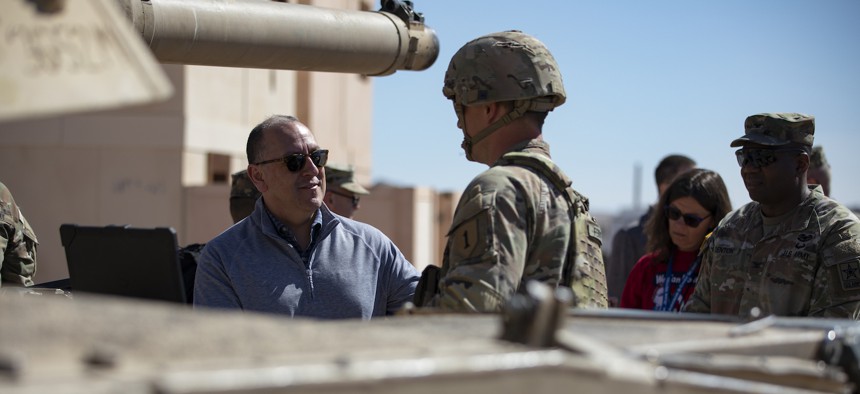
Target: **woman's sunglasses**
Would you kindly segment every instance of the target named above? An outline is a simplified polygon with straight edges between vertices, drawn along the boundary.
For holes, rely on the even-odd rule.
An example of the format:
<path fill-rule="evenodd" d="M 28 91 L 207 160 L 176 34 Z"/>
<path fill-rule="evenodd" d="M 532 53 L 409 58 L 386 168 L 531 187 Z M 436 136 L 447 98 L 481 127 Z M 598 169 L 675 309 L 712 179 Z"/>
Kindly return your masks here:
<path fill-rule="evenodd" d="M 695 228 L 699 226 L 704 220 L 712 215 L 708 215 L 704 217 L 700 217 L 696 215 L 687 213 L 687 214 L 682 213 L 679 209 L 671 205 L 667 205 L 664 210 L 666 217 L 670 220 L 675 221 L 679 219 L 683 219 L 684 224 L 691 228 Z"/>
<path fill-rule="evenodd" d="M 327 163 L 328 151 L 327 149 L 319 149 L 307 155 L 302 153 L 291 154 L 280 158 L 262 161 L 252 164 L 256 165 L 260 165 L 282 161 L 290 172 L 296 172 L 302 169 L 306 163 L 306 159 L 308 156 L 316 167 L 323 167 Z"/>

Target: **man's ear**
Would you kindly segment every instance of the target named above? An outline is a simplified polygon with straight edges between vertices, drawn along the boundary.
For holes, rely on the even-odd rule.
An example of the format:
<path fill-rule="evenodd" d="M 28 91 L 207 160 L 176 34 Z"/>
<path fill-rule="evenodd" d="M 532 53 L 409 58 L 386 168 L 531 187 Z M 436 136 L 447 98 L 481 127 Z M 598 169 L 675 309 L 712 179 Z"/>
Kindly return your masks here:
<path fill-rule="evenodd" d="M 261 193 L 267 191 L 268 187 L 263 177 L 262 173 L 257 166 L 253 165 L 248 165 L 247 172 L 249 177 L 256 187 Z"/>

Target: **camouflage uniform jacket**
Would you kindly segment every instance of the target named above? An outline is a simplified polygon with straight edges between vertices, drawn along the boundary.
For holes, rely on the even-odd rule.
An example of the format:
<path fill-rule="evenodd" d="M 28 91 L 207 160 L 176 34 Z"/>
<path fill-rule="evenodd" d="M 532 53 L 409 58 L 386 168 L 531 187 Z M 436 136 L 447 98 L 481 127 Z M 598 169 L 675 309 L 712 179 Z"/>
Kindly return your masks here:
<path fill-rule="evenodd" d="M 763 222 L 759 203 L 749 203 L 725 217 L 705 244 L 698 284 L 684 311 L 691 312 L 749 316 L 752 308 L 758 307 L 763 315 L 836 317 L 858 319 L 860 315 L 860 220 L 849 210 L 837 202 L 824 196 L 820 186 L 813 186 L 809 198 L 802 202 L 795 215 L 785 220 L 769 235 L 763 234 Z"/>
<path fill-rule="evenodd" d="M 571 241 L 572 230 L 569 206 L 562 192 L 545 177 L 532 169 L 517 165 L 503 165 L 501 160 L 473 180 L 459 200 L 450 231 L 441 269 L 438 293 L 429 301 L 429 305 L 452 311 L 489 312 L 500 310 L 506 300 L 527 280 L 535 279 L 552 286 L 559 284 Z M 605 307 L 607 303 L 604 270 L 600 247 L 599 228 L 587 211 L 587 201 L 583 197 L 582 213 L 588 220 L 588 227 L 580 230 L 590 235 L 587 245 L 581 245 L 590 255 L 590 259 L 577 258 L 574 289 L 579 299 L 579 306 L 594 306 Z M 550 160 L 548 143 L 532 139 L 517 146 L 511 152 L 520 152 L 543 159 L 569 186 L 570 180 Z M 587 288 L 585 298 L 576 286 L 584 284 Z"/>
<path fill-rule="evenodd" d="M 33 285 L 32 279 L 36 269 L 36 254 L 37 240 L 33 231 L 16 204 L 10 192 L 4 184 L 0 183 L 0 251 L 0 277 L 1 281 L 6 281 L 29 286 Z"/>

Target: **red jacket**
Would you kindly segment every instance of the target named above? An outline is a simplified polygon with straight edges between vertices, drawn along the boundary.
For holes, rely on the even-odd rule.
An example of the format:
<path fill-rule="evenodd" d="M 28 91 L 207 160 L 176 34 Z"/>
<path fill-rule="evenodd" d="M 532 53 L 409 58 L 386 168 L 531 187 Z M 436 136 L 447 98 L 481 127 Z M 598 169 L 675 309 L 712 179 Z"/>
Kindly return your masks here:
<path fill-rule="evenodd" d="M 634 266 L 627 279 L 619 306 L 624 308 L 654 310 L 656 304 L 663 302 L 664 282 L 668 265 L 666 261 L 658 263 L 653 260 L 657 254 L 653 253 L 642 256 Z M 682 278 L 692 266 L 697 256 L 698 251 L 686 252 L 675 250 L 672 268 L 673 272 L 669 295 L 669 301 L 673 297 Z M 682 306 L 692 294 L 697 281 L 699 267 L 691 275 L 690 281 L 686 284 L 678 301 L 672 306 L 671 311 L 679 311 Z"/>

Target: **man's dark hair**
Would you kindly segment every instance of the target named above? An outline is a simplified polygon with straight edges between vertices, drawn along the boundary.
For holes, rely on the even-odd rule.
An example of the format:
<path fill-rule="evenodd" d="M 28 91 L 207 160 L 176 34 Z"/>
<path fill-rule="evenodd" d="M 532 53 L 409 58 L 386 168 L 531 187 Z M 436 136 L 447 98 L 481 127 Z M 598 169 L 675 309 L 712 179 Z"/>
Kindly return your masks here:
<path fill-rule="evenodd" d="M 246 149 L 246 153 L 249 164 L 253 164 L 261 160 L 258 156 L 262 148 L 261 144 L 263 131 L 275 125 L 284 124 L 288 124 L 299 121 L 296 117 L 288 115 L 273 115 L 254 127 L 250 133 L 247 142 Z"/>
<path fill-rule="evenodd" d="M 665 184 L 672 182 L 674 178 L 678 176 L 681 171 L 689 169 L 696 166 L 697 164 L 694 160 L 686 156 L 677 154 L 673 154 L 662 159 L 655 170 L 655 180 L 657 185 Z"/>

